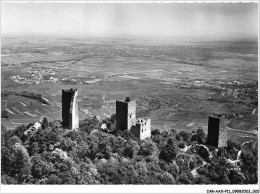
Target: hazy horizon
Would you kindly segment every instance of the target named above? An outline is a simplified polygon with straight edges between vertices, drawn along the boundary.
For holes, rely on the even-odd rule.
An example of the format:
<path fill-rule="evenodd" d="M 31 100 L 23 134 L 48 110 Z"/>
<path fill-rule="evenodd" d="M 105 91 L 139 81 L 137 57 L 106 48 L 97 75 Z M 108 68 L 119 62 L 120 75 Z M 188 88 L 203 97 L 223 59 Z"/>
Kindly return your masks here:
<path fill-rule="evenodd" d="M 21 36 L 74 37 L 78 38 L 97 37 L 164 37 L 178 38 L 176 37 L 190 38 L 207 37 L 212 39 L 231 38 L 258 38 L 258 3 L 43 3 L 33 2 L 35 3 L 2 2 L 1 7 L 1 32 L 2 36 Z"/>

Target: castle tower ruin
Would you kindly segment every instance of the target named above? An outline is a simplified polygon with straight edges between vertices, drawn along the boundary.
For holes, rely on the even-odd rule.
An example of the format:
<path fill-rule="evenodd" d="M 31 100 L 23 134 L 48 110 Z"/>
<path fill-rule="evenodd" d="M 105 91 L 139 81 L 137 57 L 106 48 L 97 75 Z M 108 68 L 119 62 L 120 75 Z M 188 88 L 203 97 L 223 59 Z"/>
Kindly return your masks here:
<path fill-rule="evenodd" d="M 116 129 L 125 130 L 130 130 L 132 126 L 134 126 L 136 123 L 136 102 L 135 100 L 131 100 L 126 98 L 126 100 L 124 101 L 116 101 Z"/>
<path fill-rule="evenodd" d="M 132 126 L 131 130 L 130 130 L 132 134 L 136 137 L 141 140 L 147 138 L 149 138 L 151 135 L 151 119 L 146 120 L 142 119 L 138 119 L 136 125 L 134 126 Z"/>
<path fill-rule="evenodd" d="M 70 90 L 62 90 L 62 121 L 63 127 L 70 129 L 75 129 L 79 128 L 79 124 L 78 109 L 78 103 L 77 101 L 78 93 L 77 89 L 74 89 L 73 91 L 72 87 Z"/>
<path fill-rule="evenodd" d="M 221 117 L 210 116 L 208 119 L 208 144 L 218 148 L 222 147 L 226 147 L 227 145 L 227 130 L 228 126 L 227 125 L 226 119 Z"/>

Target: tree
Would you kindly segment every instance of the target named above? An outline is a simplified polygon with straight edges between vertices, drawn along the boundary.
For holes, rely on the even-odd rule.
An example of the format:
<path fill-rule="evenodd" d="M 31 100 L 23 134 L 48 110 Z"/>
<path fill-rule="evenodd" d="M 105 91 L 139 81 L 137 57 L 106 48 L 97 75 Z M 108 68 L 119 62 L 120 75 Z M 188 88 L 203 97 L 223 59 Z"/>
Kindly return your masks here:
<path fill-rule="evenodd" d="M 18 143 L 11 147 L 11 149 L 4 149 L 2 155 L 1 161 L 2 167 L 2 171 L 6 173 L 7 175 L 16 179 L 19 184 L 23 183 L 29 177 L 31 168 L 31 163 L 29 155 L 27 151 L 23 146 Z"/>
<path fill-rule="evenodd" d="M 180 169 L 180 173 L 185 172 L 187 172 L 191 170 L 190 165 L 191 159 L 190 155 L 189 155 L 185 153 L 179 153 L 176 158 L 176 162 L 178 165 Z"/>
<path fill-rule="evenodd" d="M 194 180 L 195 181 L 193 177 L 190 172 L 182 172 L 177 179 L 177 183 L 180 184 L 193 184 Z"/>
<path fill-rule="evenodd" d="M 182 131 L 178 134 L 183 138 L 184 141 L 189 141 L 190 137 L 190 134 L 184 131 Z"/>
<path fill-rule="evenodd" d="M 177 162 L 167 163 L 163 160 L 160 160 L 159 163 L 160 167 L 162 171 L 165 171 L 171 174 L 176 179 L 179 175 L 180 169 L 178 165 L 175 163 Z"/>
<path fill-rule="evenodd" d="M 182 149 L 185 148 L 185 143 L 181 141 L 179 142 L 178 142 L 177 146 L 178 144 L 178 148 Z"/>
<path fill-rule="evenodd" d="M 16 144 L 16 143 L 21 144 L 22 142 L 20 138 L 17 136 L 16 135 L 12 136 L 12 137 L 8 139 L 7 143 L 7 147 L 10 148 Z"/>
<path fill-rule="evenodd" d="M 203 129 L 200 128 L 196 130 L 196 134 L 203 140 L 205 139 L 206 135 Z"/>
<path fill-rule="evenodd" d="M 130 102 L 131 101 L 130 97 L 126 97 L 125 100 L 125 102 Z"/>
<path fill-rule="evenodd" d="M 257 160 L 253 156 L 247 155 L 246 155 L 242 153 L 241 156 L 242 163 L 241 167 L 241 171 L 244 175 L 246 179 L 245 182 L 245 184 L 256 184 L 258 181 L 258 173 L 257 175 L 258 169 Z"/>
<path fill-rule="evenodd" d="M 48 177 L 48 178 L 46 182 L 46 184 L 54 184 L 55 185 L 62 184 L 62 179 L 57 176 L 58 175 L 52 174 Z"/>
<path fill-rule="evenodd" d="M 139 155 L 145 156 L 154 155 L 158 152 L 158 149 L 154 142 L 153 142 L 150 140 L 143 140 L 140 146 Z"/>
<path fill-rule="evenodd" d="M 243 174 L 238 172 L 237 170 L 230 170 L 229 175 L 229 179 L 231 184 L 235 184 L 240 185 L 238 184 L 243 184 L 245 180 L 245 178 Z"/>
<path fill-rule="evenodd" d="M 110 117 L 110 121 L 113 125 L 115 123 L 116 119 L 116 114 L 112 114 Z"/>
<path fill-rule="evenodd" d="M 171 174 L 167 172 L 162 172 L 164 173 L 158 173 L 156 177 L 160 182 L 162 184 L 175 184 L 176 182 L 174 178 Z"/>
<path fill-rule="evenodd" d="M 85 120 L 81 121 L 80 122 L 79 127 L 81 131 L 87 132 L 87 134 L 90 134 L 93 129 L 99 129 L 101 125 L 101 124 L 97 118 L 95 117 L 91 118 L 86 118 Z"/>
<path fill-rule="evenodd" d="M 85 143 L 83 142 L 84 146 L 85 144 L 86 143 L 86 144 L 88 148 L 88 149 L 83 151 L 86 153 L 88 154 L 83 157 L 87 157 L 93 160 L 93 158 L 94 160 L 97 154 L 100 150 L 99 149 L 99 138 L 95 135 L 93 134 L 86 138 L 86 141 Z"/>
<path fill-rule="evenodd" d="M 1 127 L 1 149 L 4 145 L 5 147 L 6 142 L 7 142 L 11 135 L 10 136 L 10 132 L 8 132 L 7 128 L 6 130 L 6 126 L 5 128 L 2 124 Z"/>
<path fill-rule="evenodd" d="M 209 157 L 210 155 L 207 149 L 203 146 L 196 146 L 195 149 L 198 155 L 202 158 L 206 160 L 209 160 Z"/>
<path fill-rule="evenodd" d="M 17 136 L 21 139 L 23 139 L 24 135 L 24 133 L 27 129 L 26 126 L 22 125 L 23 126 L 18 126 L 13 132 L 13 134 Z"/>
<path fill-rule="evenodd" d="M 76 141 L 72 141 L 71 138 L 67 137 L 69 138 L 62 138 L 60 141 L 60 148 L 63 150 L 68 152 L 69 151 L 73 150 L 73 149 L 76 145 L 77 144 Z"/>
<path fill-rule="evenodd" d="M 239 150 L 239 147 L 236 142 L 229 140 L 227 142 L 227 146 L 226 148 L 228 156 L 228 158 L 230 158 L 234 160 L 238 159 L 237 158 L 237 150 Z"/>
<path fill-rule="evenodd" d="M 78 169 L 79 171 L 76 177 L 77 184 L 100 184 L 100 175 L 97 170 L 96 166 L 90 161 L 88 161 L 80 164 Z"/>
<path fill-rule="evenodd" d="M 140 149 L 140 147 L 136 141 L 130 140 L 126 142 L 124 146 L 125 146 L 124 149 L 124 156 L 131 158 L 135 157 L 139 151 Z"/>
<path fill-rule="evenodd" d="M 234 158 L 239 148 L 234 142 L 228 141 L 227 147 L 219 149 L 219 155 L 212 155 L 205 146 L 201 145 L 194 146 L 192 142 L 185 142 L 190 140 L 190 133 L 182 132 L 178 133 L 174 130 L 164 131 L 154 130 L 151 139 L 138 140 L 128 131 L 121 132 L 115 135 L 97 130 L 93 131 L 94 127 L 99 122 L 94 119 L 84 120 L 83 124 L 89 131 L 81 130 L 69 132 L 62 130 L 56 130 L 55 126 L 53 122 L 48 122 L 45 129 L 41 128 L 35 133 L 29 136 L 24 135 L 24 131 L 29 127 L 21 126 L 12 131 L 2 128 L 1 139 L 1 165 L 2 175 L 1 180 L 3 184 L 116 184 L 253 184 L 258 182 L 257 172 L 258 168 L 256 155 L 251 156 L 249 155 L 241 154 L 241 172 L 236 170 L 227 160 L 228 157 Z M 197 175 L 195 179 L 189 171 L 202 164 L 204 160 L 208 163 L 197 169 Z M 204 140 L 205 135 L 203 131 L 197 130 L 196 135 Z M 180 148 L 192 143 L 192 147 L 185 151 L 180 152 Z"/>
<path fill-rule="evenodd" d="M 116 130 L 114 131 L 115 135 L 116 136 L 120 136 L 125 139 L 127 140 L 131 140 L 138 141 L 138 139 L 128 130 L 120 131 L 122 130 Z"/>
<path fill-rule="evenodd" d="M 48 174 L 52 171 L 53 165 L 52 163 L 48 164 L 48 162 L 44 161 L 44 159 L 39 155 L 35 155 L 37 156 L 32 157 L 32 164 L 31 173 L 33 177 L 37 179 L 41 179 L 47 176 L 48 176 Z"/>
<path fill-rule="evenodd" d="M 203 185 L 208 184 L 212 184 L 209 179 L 205 176 L 203 175 L 199 175 L 199 176 L 195 178 L 195 184 L 202 184 Z"/>
<path fill-rule="evenodd" d="M 28 149 L 30 157 L 31 156 L 39 154 L 40 149 L 39 144 L 38 142 L 34 142 L 30 144 Z"/>
<path fill-rule="evenodd" d="M 154 155 L 149 155 L 151 156 L 147 156 L 144 158 L 146 162 L 146 166 L 148 170 L 148 172 L 161 172 L 160 165 L 159 166 L 159 161 L 158 157 Z"/>
<path fill-rule="evenodd" d="M 145 176 L 148 172 L 148 170 L 146 166 L 146 162 L 142 161 L 138 161 L 140 162 L 134 162 L 134 166 L 135 170 L 138 174 L 140 176 Z"/>
<path fill-rule="evenodd" d="M 151 137 L 152 141 L 155 142 L 158 148 L 158 149 L 162 149 L 165 145 L 165 143 L 169 141 L 170 138 L 174 143 L 176 140 L 176 136 L 178 136 L 178 135 L 175 129 L 170 129 L 172 130 L 162 131 L 164 132 L 159 132 L 159 130 L 154 130 Z"/>
<path fill-rule="evenodd" d="M 98 149 L 96 155 L 97 158 L 99 159 L 106 158 L 104 159 L 109 159 L 113 152 L 114 151 L 118 148 L 122 147 L 120 146 L 114 146 L 117 144 L 116 137 L 110 134 L 105 133 L 100 131 L 101 132 L 96 132 L 95 134 L 99 139 L 98 145 Z"/>
<path fill-rule="evenodd" d="M 159 149 L 160 149 L 165 145 L 165 141 L 166 141 L 168 140 L 164 138 L 162 134 L 158 133 L 156 133 L 156 131 L 152 134 L 151 139 L 154 143 L 155 142 L 158 148 Z"/>
<path fill-rule="evenodd" d="M 122 184 L 122 180 L 120 175 L 118 171 L 119 164 L 118 163 L 114 163 L 108 162 L 110 163 L 106 163 L 97 165 L 98 172 L 100 173 L 100 180 L 102 184 Z"/>
<path fill-rule="evenodd" d="M 74 185 L 76 184 L 76 180 L 73 176 L 71 172 L 72 171 L 64 171 L 66 172 L 61 172 L 59 175 L 59 176 L 62 180 L 62 184 L 66 184 L 67 185 L 69 184 Z"/>
<path fill-rule="evenodd" d="M 121 178 L 122 183 L 120 184 L 133 184 L 135 179 L 137 175 L 137 174 L 132 163 L 127 161 L 128 162 L 120 162 L 118 167 L 118 172 Z"/>
<path fill-rule="evenodd" d="M 42 120 L 42 129 L 44 129 L 48 127 L 49 123 L 47 119 L 47 118 L 44 117 Z"/>
<path fill-rule="evenodd" d="M 173 159 L 174 161 L 176 157 L 179 150 L 178 150 L 177 146 L 173 144 L 174 145 L 172 145 L 168 143 L 163 147 L 163 149 L 161 151 L 159 155 L 159 159 L 163 160 L 169 163 L 173 161 Z"/>
<path fill-rule="evenodd" d="M 152 130 L 151 133 L 152 136 L 160 135 L 160 130 L 158 129 L 154 129 L 156 130 Z"/>
<path fill-rule="evenodd" d="M 206 165 L 205 166 L 198 169 L 197 171 L 200 175 L 204 175 L 205 176 L 214 184 L 230 184 L 230 181 L 228 175 L 229 174 L 228 169 L 229 164 L 227 162 L 225 158 L 221 157 L 216 157 L 211 159 L 210 164 Z"/>
<path fill-rule="evenodd" d="M 203 129 L 197 129 L 195 134 L 191 137 L 191 141 L 194 141 L 200 144 L 202 144 L 205 140 L 205 136 L 206 138 L 205 131 L 204 133 Z"/>
<path fill-rule="evenodd" d="M 177 139 L 175 140 L 182 141 L 183 141 L 182 135 L 181 137 L 178 133 L 175 137 Z"/>
<path fill-rule="evenodd" d="M 8 112 L 5 110 L 4 109 L 1 113 L 1 118 L 8 118 Z"/>
<path fill-rule="evenodd" d="M 14 178 L 9 176 L 2 172 L 1 175 L 1 183 L 5 185 L 6 184 L 17 184 L 17 182 Z"/>
<path fill-rule="evenodd" d="M 40 129 L 29 139 L 28 144 L 28 150 L 31 156 L 32 155 L 40 153 L 38 154 L 40 154 L 47 150 L 49 144 L 53 144 L 53 141 L 49 141 L 48 139 L 48 135 L 50 137 L 47 130 Z"/>

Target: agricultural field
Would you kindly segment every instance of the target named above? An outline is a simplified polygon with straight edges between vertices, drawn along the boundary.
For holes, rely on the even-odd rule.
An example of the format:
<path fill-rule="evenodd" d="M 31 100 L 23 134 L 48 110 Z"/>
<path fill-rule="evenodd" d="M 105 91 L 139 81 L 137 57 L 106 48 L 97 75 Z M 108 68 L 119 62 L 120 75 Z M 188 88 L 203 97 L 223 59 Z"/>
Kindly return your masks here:
<path fill-rule="evenodd" d="M 39 37 L 14 39 L 10 37 L 2 38 L 1 91 L 13 92 L 21 92 L 25 91 L 40 94 L 50 101 L 50 105 L 45 105 L 35 100 L 17 96 L 1 97 L 1 110 L 8 110 L 8 118 L 2 118 L 1 124 L 11 129 L 18 125 L 33 122 L 43 116 L 51 120 L 61 120 L 61 89 L 77 88 L 79 92 L 79 99 L 80 119 L 96 115 L 103 119 L 115 113 L 115 101 L 124 99 L 127 95 L 137 101 L 137 117 L 151 118 L 152 129 L 164 130 L 174 128 L 178 130 L 190 131 L 201 128 L 207 131 L 207 119 L 210 114 L 224 114 L 230 118 L 230 133 L 233 139 L 240 142 L 246 138 L 257 139 L 258 127 L 258 70 L 257 41 L 251 40 L 203 42 L 193 42 L 159 39 L 141 39 L 129 38 L 125 39 L 99 38 L 73 39 L 51 38 L 47 39 Z"/>
<path fill-rule="evenodd" d="M 36 100 L 23 97 L 14 95 L 10 95 L 2 97 L 1 101 L 1 105 L 2 109 L 5 109 L 8 113 L 8 118 L 5 118 L 5 120 L 2 120 L 2 125 L 6 126 L 8 128 L 7 129 L 19 126 L 24 124 L 33 123 L 40 120 L 41 117 L 51 118 L 55 116 L 59 119 L 60 119 L 60 115 L 61 109 L 59 106 L 53 104 L 51 105 L 46 105 L 41 103 Z"/>

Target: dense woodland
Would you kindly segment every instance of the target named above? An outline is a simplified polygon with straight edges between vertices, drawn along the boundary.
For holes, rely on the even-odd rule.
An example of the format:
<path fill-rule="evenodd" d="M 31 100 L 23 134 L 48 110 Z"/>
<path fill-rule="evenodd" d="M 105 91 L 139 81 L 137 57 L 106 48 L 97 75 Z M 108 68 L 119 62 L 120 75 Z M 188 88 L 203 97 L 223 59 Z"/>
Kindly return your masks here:
<path fill-rule="evenodd" d="M 156 130 L 152 131 L 151 139 L 138 140 L 128 131 L 115 130 L 110 133 L 99 130 L 102 123 L 106 123 L 110 130 L 115 127 L 115 115 L 101 122 L 95 117 L 81 121 L 79 130 L 75 131 L 71 131 L 62 128 L 60 121 L 50 122 L 44 119 L 39 130 L 32 131 L 28 134 L 28 130 L 32 124 L 25 126 L 19 126 L 15 130 L 9 131 L 2 126 L 1 137 L 1 180 L 2 184 L 256 184 L 258 180 L 257 151 L 253 149 L 253 156 L 241 154 L 241 171 L 237 170 L 227 159 L 235 160 L 240 146 L 233 142 L 228 141 L 228 146 L 217 150 L 209 145 L 210 153 L 201 145 L 206 144 L 207 140 L 206 134 L 200 129 L 189 133 L 182 131 L 178 133 L 175 129 L 167 131 Z M 199 167 L 195 176 L 190 172 Z"/>

